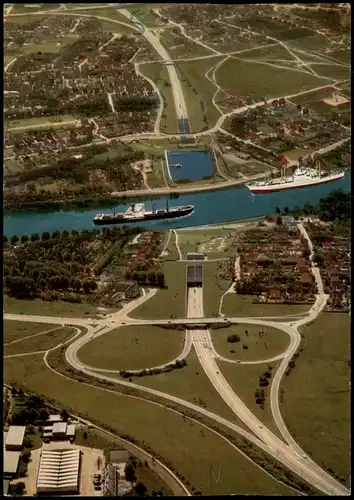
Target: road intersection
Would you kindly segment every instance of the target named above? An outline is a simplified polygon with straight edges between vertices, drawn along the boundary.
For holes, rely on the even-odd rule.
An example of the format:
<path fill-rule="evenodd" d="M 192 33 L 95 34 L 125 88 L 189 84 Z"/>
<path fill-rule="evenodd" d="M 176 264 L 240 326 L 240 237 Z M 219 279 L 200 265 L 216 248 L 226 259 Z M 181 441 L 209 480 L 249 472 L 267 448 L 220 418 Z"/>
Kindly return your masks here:
<path fill-rule="evenodd" d="M 83 318 L 67 318 L 6 314 L 5 319 L 10 320 L 31 321 L 47 323 L 79 325 L 87 329 L 87 333 L 75 339 L 69 344 L 65 354 L 67 363 L 78 370 L 99 379 L 110 381 L 120 385 L 131 387 L 174 402 L 199 412 L 237 432 L 273 457 L 306 481 L 321 491 L 329 495 L 348 495 L 349 491 L 308 457 L 296 442 L 287 429 L 282 418 L 279 405 L 279 394 L 281 379 L 299 346 L 301 339 L 298 328 L 314 320 L 325 306 L 328 297 L 324 294 L 321 276 L 313 261 L 313 245 L 302 223 L 298 225 L 300 230 L 309 243 L 312 271 L 315 277 L 318 290 L 315 303 L 306 316 L 298 319 L 281 322 L 265 318 L 228 318 L 231 322 L 269 326 L 282 330 L 289 336 L 290 342 L 285 352 L 275 358 L 282 361 L 274 376 L 270 391 L 270 402 L 273 418 L 284 440 L 274 435 L 247 407 L 235 393 L 221 373 L 216 361 L 222 359 L 229 362 L 226 358 L 221 358 L 215 351 L 209 331 L 204 325 L 206 321 L 203 309 L 203 288 L 189 288 L 188 293 L 187 318 L 174 320 L 160 320 L 160 324 L 184 323 L 196 324 L 196 329 L 187 329 L 183 352 L 175 359 L 182 359 L 187 356 L 193 346 L 200 362 L 211 383 L 226 403 L 251 431 L 249 432 L 209 411 L 172 395 L 122 380 L 114 377 L 103 374 L 104 370 L 99 369 L 100 373 L 96 373 L 97 368 L 87 366 L 79 360 L 77 355 L 80 348 L 95 337 L 101 336 L 120 326 L 139 324 L 156 324 L 156 321 L 149 322 L 130 318 L 129 314 L 137 307 L 152 297 L 158 291 L 150 290 L 138 299 L 131 302 L 122 309 L 101 319 Z M 225 321 L 225 318 L 208 318 L 214 322 Z M 270 361 L 259 359 L 256 363 Z M 173 331 L 165 330 L 172 335 Z"/>

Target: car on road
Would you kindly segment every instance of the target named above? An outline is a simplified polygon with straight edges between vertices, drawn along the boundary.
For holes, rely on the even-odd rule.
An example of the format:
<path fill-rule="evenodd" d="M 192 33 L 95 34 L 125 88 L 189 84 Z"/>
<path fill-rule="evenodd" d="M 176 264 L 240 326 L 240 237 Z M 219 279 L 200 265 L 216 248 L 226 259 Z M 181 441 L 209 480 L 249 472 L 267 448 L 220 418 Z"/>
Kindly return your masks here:
<path fill-rule="evenodd" d="M 242 362 L 240 360 L 236 360 L 236 363 L 239 364 Z"/>

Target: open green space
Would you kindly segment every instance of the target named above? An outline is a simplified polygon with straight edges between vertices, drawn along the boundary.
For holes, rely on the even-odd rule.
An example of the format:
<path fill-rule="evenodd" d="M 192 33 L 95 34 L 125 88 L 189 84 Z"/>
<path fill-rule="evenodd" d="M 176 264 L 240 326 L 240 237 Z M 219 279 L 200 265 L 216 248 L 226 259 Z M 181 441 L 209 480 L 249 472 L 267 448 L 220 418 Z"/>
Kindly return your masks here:
<path fill-rule="evenodd" d="M 321 55 L 323 49 L 330 48 L 331 44 L 330 43 L 330 39 L 319 34 L 314 34 L 314 35 L 299 37 L 295 39 L 290 40 L 286 43 L 290 50 L 296 48 L 304 50 L 315 51 Z"/>
<path fill-rule="evenodd" d="M 311 307 L 311 304 L 258 304 L 253 302 L 256 298 L 256 296 L 248 295 L 241 295 L 234 293 L 230 293 L 225 296 L 223 300 L 223 304 L 221 312 L 226 316 L 234 316 L 232 317 L 244 316 L 255 317 L 262 316 L 266 317 L 294 315 L 308 312 Z"/>
<path fill-rule="evenodd" d="M 350 64 L 351 58 L 351 56 L 350 49 L 339 49 L 337 50 L 332 51 L 328 54 L 326 54 L 330 57 L 336 59 L 347 64 Z"/>
<path fill-rule="evenodd" d="M 4 296 L 4 313 L 31 315 L 69 317 L 94 317 L 103 313 L 108 313 L 117 312 L 116 308 L 105 309 L 99 308 L 96 305 L 84 303 L 72 303 L 61 301 L 43 301 L 39 299 L 31 300 L 21 300 Z"/>
<path fill-rule="evenodd" d="M 286 333 L 278 329 L 266 326 L 246 324 L 234 324 L 227 328 L 215 329 L 210 330 L 214 346 L 216 351 L 219 355 L 232 360 L 253 361 L 268 359 L 283 353 L 287 348 L 290 342 L 289 337 Z M 228 342 L 228 337 L 232 335 L 238 336 L 239 341 L 232 343 Z M 247 350 L 242 347 L 247 345 Z"/>
<path fill-rule="evenodd" d="M 237 56 L 243 59 L 259 59 L 264 60 L 283 59 L 291 61 L 294 59 L 289 52 L 282 45 L 278 44 L 271 43 L 269 47 L 265 47 L 252 49 L 240 54 Z"/>
<path fill-rule="evenodd" d="M 310 148 L 304 149 L 306 148 L 295 148 L 288 151 L 286 151 L 283 153 L 282 154 L 288 158 L 290 160 L 297 160 L 301 157 L 313 153 L 315 150 L 309 147 Z"/>
<path fill-rule="evenodd" d="M 138 20 L 148 27 L 157 27 L 162 25 L 157 16 L 153 13 L 153 9 L 161 7 L 161 4 L 155 3 L 150 3 L 152 4 L 146 3 L 138 3 L 140 4 L 135 4 L 127 6 L 127 10 L 133 14 Z"/>
<path fill-rule="evenodd" d="M 282 69 L 264 64 L 243 61 L 230 58 L 216 71 L 216 78 L 217 82 L 225 91 L 241 97 L 246 97 L 251 95 L 264 96 L 268 98 L 284 96 L 303 91 L 319 86 L 327 84 L 328 80 L 298 71 Z"/>
<path fill-rule="evenodd" d="M 57 327 L 57 325 L 51 324 L 39 323 L 8 320 L 5 319 L 3 325 L 4 337 L 3 339 L 4 343 L 8 343 L 19 340 L 22 338 L 37 334 Z"/>
<path fill-rule="evenodd" d="M 34 355 L 21 360 L 11 359 L 5 360 L 4 376 L 6 383 L 17 383 L 32 391 L 55 400 L 56 404 L 61 405 L 71 412 L 82 415 L 107 425 L 119 435 L 123 434 L 133 436 L 139 442 L 143 442 L 152 449 L 154 453 L 170 464 L 172 468 L 186 478 L 193 487 L 205 495 L 232 494 L 252 494 L 285 495 L 293 493 L 291 489 L 277 482 L 238 452 L 221 438 L 204 427 L 160 406 L 147 402 L 82 384 L 59 376 L 46 368 L 40 355 Z M 210 480 L 210 471 L 213 464 L 217 474 L 221 470 L 219 482 Z"/>
<path fill-rule="evenodd" d="M 24 353 L 42 351 L 50 349 L 67 340 L 74 335 L 75 330 L 73 328 L 63 327 L 61 328 L 59 327 L 47 333 L 42 334 L 38 334 L 22 341 L 7 345 L 4 346 L 4 356 L 6 356 Z"/>
<path fill-rule="evenodd" d="M 28 13 L 57 9 L 60 5 L 60 4 L 33 3 L 30 3 L 26 4 L 14 4 L 12 10 L 11 9 L 11 14 Z"/>
<path fill-rule="evenodd" d="M 304 349 L 296 360 L 296 365 L 292 370 L 289 376 L 283 378 L 281 386 L 283 393 L 281 411 L 287 426 L 294 438 L 319 466 L 330 469 L 343 479 L 348 487 L 350 483 L 350 332 L 350 319 L 349 314 L 341 313 L 321 313 L 316 320 L 302 328 L 303 342 Z"/>
<path fill-rule="evenodd" d="M 184 332 L 177 330 L 171 330 L 160 328 L 157 326 L 128 326 L 115 329 L 103 335 L 96 337 L 91 341 L 83 346 L 78 353 L 79 359 L 84 363 L 97 368 L 121 370 L 126 369 L 130 370 L 156 367 L 169 362 L 177 358 L 182 351 L 184 340 Z"/>
<path fill-rule="evenodd" d="M 186 359 L 187 365 L 181 369 L 177 369 L 167 373 L 163 373 L 155 375 L 142 377 L 132 377 L 132 382 L 164 392 L 180 398 L 205 408 L 245 428 L 242 422 L 222 399 L 209 380 L 199 362 L 193 348 Z"/>
<path fill-rule="evenodd" d="M 178 239 L 180 248 L 182 253 L 193 252 L 198 252 L 205 253 L 210 258 L 219 258 L 226 257 L 229 253 L 234 238 L 232 231 L 225 229 L 213 229 L 204 228 L 206 229 L 195 231 L 188 231 L 178 230 Z"/>
<path fill-rule="evenodd" d="M 160 124 L 160 130 L 164 133 L 178 133 L 176 115 L 170 81 L 166 67 L 160 63 L 153 63 L 149 64 L 144 64 L 140 65 L 140 72 L 155 82 L 161 93 L 164 103 L 164 107 Z"/>
<path fill-rule="evenodd" d="M 132 311 L 129 316 L 133 318 L 146 319 L 163 319 L 175 316 L 181 318 L 185 317 L 185 313 L 186 299 L 185 295 L 186 273 L 186 264 L 181 262 L 165 261 L 164 266 L 165 281 L 167 288 L 159 290 L 153 297 Z"/>
<path fill-rule="evenodd" d="M 16 57 L 12 55 L 4 55 L 4 67 L 8 66 L 6 65 L 8 64 Z"/>
<path fill-rule="evenodd" d="M 342 80 L 350 77 L 350 66 L 346 67 L 328 63 L 330 64 L 309 64 L 309 68 L 310 67 L 320 76 L 332 78 L 336 80 Z"/>
<path fill-rule="evenodd" d="M 8 130 L 12 132 L 12 129 L 24 129 L 28 128 L 33 129 L 37 128 L 43 129 L 44 127 L 49 128 L 58 128 L 68 124 L 64 122 L 69 122 L 71 126 L 75 124 L 76 120 L 75 116 L 69 115 L 59 115 L 57 116 L 46 116 L 13 120 L 8 120 Z"/>
<path fill-rule="evenodd" d="M 220 371 L 224 376 L 227 381 L 237 395 L 248 408 L 275 434 L 279 437 L 282 437 L 273 419 L 270 404 L 270 385 L 273 377 L 277 369 L 278 364 L 274 362 L 272 363 L 244 365 L 232 364 L 225 362 L 217 361 Z M 260 376 L 268 370 L 273 376 L 269 380 L 269 386 L 263 387 L 264 391 L 264 409 L 261 408 L 261 405 L 256 403 L 256 398 L 255 394 L 256 390 L 260 390 L 259 382 Z"/>
<path fill-rule="evenodd" d="M 217 90 L 216 86 L 206 78 L 205 73 L 210 69 L 214 67 L 218 62 L 222 60 L 222 57 L 214 57 L 216 58 L 189 61 L 191 62 L 180 62 L 175 65 L 180 76 L 180 80 L 182 85 L 184 97 L 186 102 L 191 130 L 194 133 L 211 128 L 220 116 L 219 112 L 212 102 L 213 96 Z M 209 74 L 211 79 L 212 70 Z"/>
<path fill-rule="evenodd" d="M 184 59 L 203 56 L 212 55 L 212 51 L 209 50 L 203 46 L 196 43 L 195 44 L 189 39 L 184 36 L 179 29 L 172 26 L 163 26 L 163 30 L 160 34 L 159 38 L 162 45 L 166 48 L 171 59 Z M 176 29 L 176 35 L 174 32 Z"/>
<path fill-rule="evenodd" d="M 206 262 L 203 266 L 203 297 L 204 313 L 205 317 L 218 316 L 219 312 L 220 301 L 222 296 L 227 290 L 230 286 L 231 282 L 228 280 L 222 279 L 218 277 L 218 269 L 220 262 L 214 261 L 216 262 Z"/>
<path fill-rule="evenodd" d="M 151 164 L 152 172 L 148 172 L 146 175 L 148 184 L 150 188 L 169 187 L 168 180 L 168 175 L 166 171 L 165 163 L 165 159 L 159 158 L 161 159 L 154 159 Z M 166 178 L 166 183 L 165 181 Z"/>

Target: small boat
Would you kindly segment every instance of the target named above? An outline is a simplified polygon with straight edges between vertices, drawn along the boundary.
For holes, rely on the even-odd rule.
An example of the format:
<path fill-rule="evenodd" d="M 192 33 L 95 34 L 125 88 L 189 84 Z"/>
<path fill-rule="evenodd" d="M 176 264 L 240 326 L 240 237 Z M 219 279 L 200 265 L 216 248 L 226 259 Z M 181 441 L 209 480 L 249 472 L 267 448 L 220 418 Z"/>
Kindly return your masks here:
<path fill-rule="evenodd" d="M 182 164 L 178 163 L 174 164 L 171 164 L 170 167 L 173 168 L 181 168 L 182 166 Z"/>

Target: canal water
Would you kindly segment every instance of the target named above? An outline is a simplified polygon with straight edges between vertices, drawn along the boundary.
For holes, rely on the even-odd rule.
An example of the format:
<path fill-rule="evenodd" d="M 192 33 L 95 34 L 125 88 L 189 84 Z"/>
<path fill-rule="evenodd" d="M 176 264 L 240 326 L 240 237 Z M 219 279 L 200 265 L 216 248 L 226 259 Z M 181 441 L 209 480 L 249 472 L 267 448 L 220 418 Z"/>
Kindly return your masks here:
<path fill-rule="evenodd" d="M 301 207 L 306 203 L 316 204 L 320 198 L 326 196 L 335 189 L 342 189 L 348 193 L 351 189 L 351 173 L 347 172 L 343 180 L 308 188 L 304 188 L 262 195 L 252 195 L 246 187 L 231 188 L 212 192 L 205 192 L 184 194 L 173 200 L 168 200 L 170 206 L 189 204 L 194 205 L 195 209 L 191 215 L 183 219 L 145 222 L 138 225 L 145 228 L 166 230 L 168 229 L 219 223 L 261 216 L 274 212 L 277 206 L 282 209 L 286 206 L 290 208 Z M 93 218 L 98 213 L 97 209 L 80 211 L 62 211 L 46 213 L 20 212 L 4 216 L 4 234 L 7 236 L 37 233 L 45 231 L 52 232 L 56 230 L 89 229 L 93 228 Z M 151 209 L 153 203 L 155 208 L 165 208 L 168 197 L 165 196 L 153 201 L 147 201 L 145 205 L 147 209 Z M 128 208 L 129 204 L 116 205 L 116 211 L 122 211 Z M 101 211 L 110 212 L 113 210 L 106 208 Z"/>
<path fill-rule="evenodd" d="M 193 181 L 197 181 L 207 177 L 211 177 L 214 171 L 213 160 L 210 151 L 169 151 L 167 155 L 171 176 L 174 181 L 179 181 L 183 179 Z M 175 164 L 180 164 L 182 167 L 171 167 Z"/>

